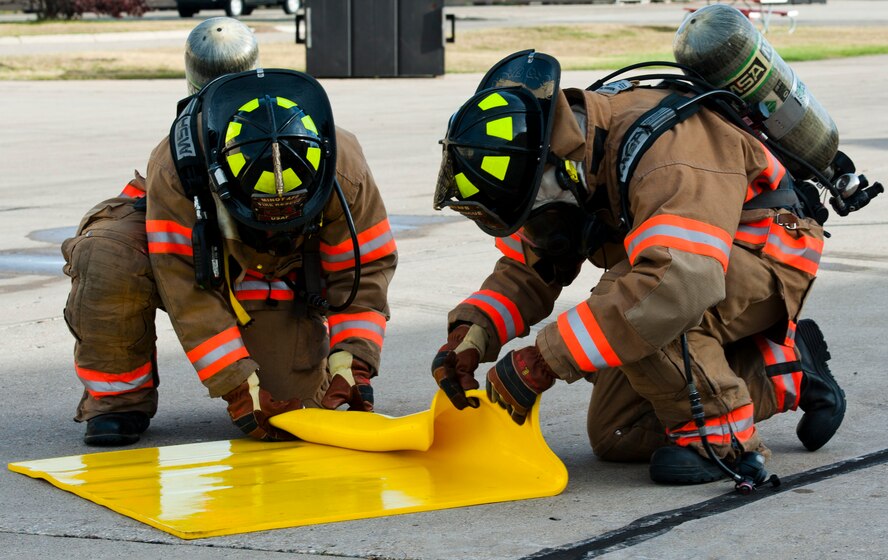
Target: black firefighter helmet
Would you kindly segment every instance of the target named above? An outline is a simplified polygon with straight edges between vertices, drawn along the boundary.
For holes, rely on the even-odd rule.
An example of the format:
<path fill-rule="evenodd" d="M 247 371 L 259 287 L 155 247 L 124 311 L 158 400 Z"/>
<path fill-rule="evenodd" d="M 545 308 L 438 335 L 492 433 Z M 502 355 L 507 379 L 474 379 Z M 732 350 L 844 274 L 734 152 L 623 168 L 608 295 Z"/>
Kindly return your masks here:
<path fill-rule="evenodd" d="M 332 111 L 326 94 L 315 78 L 296 71 L 277 69 L 260 69 L 220 77 L 200 92 L 205 158 L 211 184 L 231 215 L 243 225 L 251 229 L 272 232 L 300 232 L 320 214 L 332 193 L 335 176 L 336 146 Z"/>
<path fill-rule="evenodd" d="M 434 207 L 438 210 L 449 207 L 471 219 L 486 233 L 500 237 L 510 235 L 522 226 L 527 219 L 537 194 L 547 158 L 555 105 L 554 99 L 559 85 L 560 67 L 555 58 L 530 50 L 516 53 L 502 60 L 487 73 L 473 96 L 451 118 L 443 143 L 443 157 L 435 194 Z"/>

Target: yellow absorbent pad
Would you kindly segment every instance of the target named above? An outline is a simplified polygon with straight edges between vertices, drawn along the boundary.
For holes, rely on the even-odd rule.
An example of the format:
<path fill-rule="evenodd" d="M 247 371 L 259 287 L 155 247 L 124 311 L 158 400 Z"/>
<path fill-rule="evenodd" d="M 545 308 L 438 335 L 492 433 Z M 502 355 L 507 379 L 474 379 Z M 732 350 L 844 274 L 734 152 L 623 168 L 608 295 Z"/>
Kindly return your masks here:
<path fill-rule="evenodd" d="M 11 471 L 46 480 L 55 486 L 184 539 L 190 539 L 374 517 L 557 495 L 567 486 L 567 469 L 543 440 L 535 408 L 521 427 L 513 423 L 505 412 L 488 401 L 481 391 L 472 392 L 481 402 L 480 408 L 457 411 L 439 390 L 430 410 L 395 419 L 372 413 L 300 409 L 274 418 L 274 424 L 308 441 L 273 443 L 244 439 L 99 453 L 8 464 Z"/>

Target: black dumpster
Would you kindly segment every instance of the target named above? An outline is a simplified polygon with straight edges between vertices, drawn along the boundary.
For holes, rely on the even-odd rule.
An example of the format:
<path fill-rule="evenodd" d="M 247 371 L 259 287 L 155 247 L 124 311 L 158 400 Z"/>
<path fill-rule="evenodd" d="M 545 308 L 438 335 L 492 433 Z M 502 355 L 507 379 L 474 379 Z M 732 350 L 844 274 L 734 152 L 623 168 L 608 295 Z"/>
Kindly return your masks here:
<path fill-rule="evenodd" d="M 443 0 L 306 0 L 304 12 L 296 15 L 296 43 L 306 43 L 306 72 L 316 77 L 413 77 L 442 75 L 444 71 Z"/>

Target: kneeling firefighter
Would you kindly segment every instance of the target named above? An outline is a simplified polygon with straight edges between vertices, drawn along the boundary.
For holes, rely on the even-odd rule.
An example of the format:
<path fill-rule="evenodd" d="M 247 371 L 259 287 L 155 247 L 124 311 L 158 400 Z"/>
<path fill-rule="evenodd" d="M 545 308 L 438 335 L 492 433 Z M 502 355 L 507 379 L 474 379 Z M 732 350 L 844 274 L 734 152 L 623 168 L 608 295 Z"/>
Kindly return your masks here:
<path fill-rule="evenodd" d="M 144 246 L 134 245 L 150 258 L 145 273 L 126 278 L 131 284 L 117 287 L 120 312 L 131 310 L 166 310 L 188 357 L 211 396 L 226 399 L 231 420 L 246 434 L 263 440 L 292 439 L 290 435 L 270 426 L 269 417 L 305 406 L 371 411 L 374 403 L 370 379 L 377 374 L 388 313 L 387 290 L 398 258 L 386 211 L 359 144 L 352 134 L 335 126 L 326 93 L 314 78 L 295 71 L 259 69 L 222 76 L 185 101 L 170 133 L 152 152 L 148 165 L 144 211 Z M 154 355 L 135 357 L 146 361 L 140 368 L 123 367 L 122 352 L 88 369 L 78 362 L 77 371 L 86 388 L 76 419 L 88 421 L 86 443 L 94 445 L 120 445 L 136 442 L 156 410 L 158 380 Z M 75 276 L 81 296 L 67 306 L 86 316 L 90 304 L 102 304 L 83 287 L 94 277 Z M 72 262 L 85 259 L 83 251 L 97 252 L 86 234 L 70 240 L 66 248 Z M 120 328 L 118 339 L 136 333 L 152 339 L 133 348 L 153 348 L 154 330 Z M 91 331 L 91 324 L 80 320 L 75 333 Z M 114 348 L 125 347 L 122 340 L 114 342 Z M 151 301 L 137 296 L 152 293 Z"/>
<path fill-rule="evenodd" d="M 507 57 L 488 72 L 473 97 L 454 114 L 447 128 L 434 208 L 449 207 L 475 221 L 504 254 L 480 288 L 448 313 L 448 338 L 433 360 L 432 375 L 457 408 L 477 405 L 464 392 L 479 386 L 473 375 L 480 362 L 496 361 L 503 346 L 549 315 L 563 287 L 573 283 L 586 259 L 605 271 L 589 296 L 540 330 L 533 345 L 506 353 L 487 374 L 487 396 L 522 424 L 539 396 L 559 379 L 572 383 L 583 378 L 595 384 L 588 414 L 588 433 L 595 454 L 608 461 L 649 461 L 653 481 L 682 484 L 708 482 L 730 475 L 747 489 L 765 481 L 764 458 L 770 453 L 759 438 L 756 423 L 782 411 L 804 410 L 796 435 L 810 451 L 823 446 L 837 431 L 845 413 L 845 395 L 827 368 L 828 350 L 818 325 L 798 315 L 818 268 L 823 239 L 822 227 L 791 193 L 794 179 L 761 140 L 700 103 L 689 103 L 693 90 L 675 82 L 647 88 L 627 79 L 590 90 L 559 89 L 559 62 L 544 54 L 526 50 Z M 646 136 L 663 114 L 682 120 L 647 143 Z"/>

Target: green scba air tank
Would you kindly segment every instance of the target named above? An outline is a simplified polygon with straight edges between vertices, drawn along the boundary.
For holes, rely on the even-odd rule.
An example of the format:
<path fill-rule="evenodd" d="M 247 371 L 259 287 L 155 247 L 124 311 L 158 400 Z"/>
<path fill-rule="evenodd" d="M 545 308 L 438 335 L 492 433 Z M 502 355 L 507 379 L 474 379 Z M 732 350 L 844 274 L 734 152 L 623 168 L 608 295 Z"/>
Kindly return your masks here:
<path fill-rule="evenodd" d="M 831 173 L 829 168 L 838 149 L 838 131 L 830 116 L 811 94 L 789 65 L 784 61 L 752 23 L 739 10 L 724 4 L 710 4 L 688 15 L 678 29 L 673 46 L 676 61 L 693 69 L 713 86 L 732 91 L 752 105 L 757 105 L 766 117 L 764 121 L 765 133 L 781 147 L 797 156 L 828 177 Z M 783 161 L 797 179 L 808 179 L 813 173 L 794 161 Z"/>

